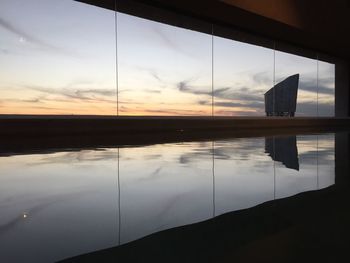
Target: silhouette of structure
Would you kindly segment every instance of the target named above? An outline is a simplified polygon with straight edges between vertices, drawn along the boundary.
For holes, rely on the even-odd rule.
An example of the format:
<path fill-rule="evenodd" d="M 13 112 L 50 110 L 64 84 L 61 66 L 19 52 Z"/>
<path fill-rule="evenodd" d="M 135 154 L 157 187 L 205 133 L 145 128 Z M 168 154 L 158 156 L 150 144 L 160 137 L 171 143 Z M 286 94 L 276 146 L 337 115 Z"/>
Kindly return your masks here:
<path fill-rule="evenodd" d="M 298 151 L 296 141 L 296 136 L 290 136 L 286 137 L 265 137 L 265 153 L 268 153 L 271 158 L 275 161 L 282 162 L 285 166 L 285 167 L 299 171 Z"/>
<path fill-rule="evenodd" d="M 298 86 L 299 80 L 299 73 L 294 75 L 290 76 L 285 79 L 277 84 L 269 90 L 264 94 L 265 100 L 265 111 L 267 116 L 287 116 L 294 117 L 296 109 L 297 97 Z"/>

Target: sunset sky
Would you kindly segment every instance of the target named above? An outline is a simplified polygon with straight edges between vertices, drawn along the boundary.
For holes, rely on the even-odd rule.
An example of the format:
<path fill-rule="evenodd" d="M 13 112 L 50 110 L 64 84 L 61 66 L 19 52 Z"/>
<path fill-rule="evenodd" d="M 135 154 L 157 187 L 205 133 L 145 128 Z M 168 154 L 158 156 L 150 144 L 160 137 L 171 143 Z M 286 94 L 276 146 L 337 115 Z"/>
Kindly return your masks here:
<path fill-rule="evenodd" d="M 211 115 L 212 76 L 213 80 L 214 109 L 215 115 L 264 115 L 264 93 L 273 86 L 274 78 L 276 83 L 293 74 L 300 74 L 297 111 L 297 115 L 325 115 L 334 116 L 334 65 L 328 63 L 276 51 L 269 49 L 222 38 L 171 26 L 119 13 L 115 22 L 115 12 L 69 0 L 1 0 L 0 19 L 0 114 L 78 114 L 117 115 L 117 85 L 119 93 L 119 115 Z M 115 23 L 118 30 L 116 46 Z M 116 61 L 118 65 L 118 76 L 116 72 Z M 319 75 L 317 96 L 317 75 Z"/>

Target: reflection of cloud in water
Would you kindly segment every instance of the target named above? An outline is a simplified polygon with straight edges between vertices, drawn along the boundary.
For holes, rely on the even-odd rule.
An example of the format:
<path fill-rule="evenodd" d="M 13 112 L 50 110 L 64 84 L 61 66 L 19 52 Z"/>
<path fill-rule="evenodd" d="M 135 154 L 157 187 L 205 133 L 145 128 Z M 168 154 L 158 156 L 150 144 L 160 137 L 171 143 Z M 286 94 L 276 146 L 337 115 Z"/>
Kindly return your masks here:
<path fill-rule="evenodd" d="M 145 155 L 143 158 L 146 160 L 152 160 L 159 159 L 163 156 L 160 154 L 153 154 L 149 155 Z"/>
<path fill-rule="evenodd" d="M 155 217 L 156 218 L 160 221 L 158 222 L 167 222 L 166 217 L 172 216 L 170 214 L 170 213 L 173 208 L 183 199 L 187 200 L 186 199 L 186 193 L 179 193 L 181 194 L 177 194 L 166 200 L 163 200 L 163 204 L 162 208 L 159 212 Z M 165 223 L 160 225 L 159 226 L 158 224 L 156 229 L 154 229 L 155 231 L 163 229 L 169 225 L 169 224 Z"/>
<path fill-rule="evenodd" d="M 218 141 L 214 142 L 214 152 L 212 147 L 208 145 L 204 148 L 198 148 L 193 149 L 189 152 L 182 154 L 179 158 L 179 163 L 183 164 L 187 164 L 200 161 L 204 159 L 212 158 L 214 153 L 215 159 L 226 160 L 234 160 L 247 161 L 252 159 L 257 161 L 257 165 L 259 165 L 259 158 L 255 158 L 258 156 L 265 155 L 263 145 L 263 139 L 231 139 L 233 140 Z"/>
<path fill-rule="evenodd" d="M 118 155 L 116 149 L 97 149 L 93 150 L 86 150 L 58 153 L 50 154 L 46 155 L 42 155 L 39 161 L 34 162 L 30 162 L 25 165 L 32 166 L 50 164 L 61 164 L 74 163 L 93 162 L 113 160 L 117 161 Z"/>
<path fill-rule="evenodd" d="M 296 136 L 297 147 L 298 153 L 297 151 L 298 158 L 303 165 L 315 165 L 317 161 L 319 164 L 326 163 L 330 161 L 334 160 L 334 137 L 327 136 L 323 135 L 321 136 L 315 135 L 310 136 Z M 284 137 L 285 139 L 293 137 L 292 135 L 288 137 Z M 289 157 L 290 155 L 293 153 L 289 153 Z M 288 147 L 291 147 L 290 144 Z M 283 146 L 287 147 L 287 145 Z"/>
<path fill-rule="evenodd" d="M 255 157 L 265 155 L 264 150 L 264 143 L 263 139 L 239 139 L 215 142 L 215 159 L 236 160 L 260 160 Z"/>
<path fill-rule="evenodd" d="M 180 164 L 188 164 L 196 162 L 199 162 L 204 160 L 208 160 L 212 155 L 212 148 L 208 148 L 207 147 L 203 148 L 199 148 L 191 149 L 191 152 L 188 152 L 181 155 L 178 160 Z"/>
<path fill-rule="evenodd" d="M 137 182 L 142 182 L 155 180 L 159 178 L 161 178 L 162 174 L 160 173 L 163 167 L 161 166 L 157 168 L 156 167 L 155 171 L 154 171 L 146 177 L 142 177 L 138 178 Z"/>
<path fill-rule="evenodd" d="M 318 151 L 310 151 L 300 154 L 299 155 L 300 159 L 303 159 L 303 163 L 308 164 L 313 164 L 315 163 L 315 159 L 317 156 L 318 162 L 320 164 L 328 162 L 334 160 L 334 149 L 318 149 Z"/>

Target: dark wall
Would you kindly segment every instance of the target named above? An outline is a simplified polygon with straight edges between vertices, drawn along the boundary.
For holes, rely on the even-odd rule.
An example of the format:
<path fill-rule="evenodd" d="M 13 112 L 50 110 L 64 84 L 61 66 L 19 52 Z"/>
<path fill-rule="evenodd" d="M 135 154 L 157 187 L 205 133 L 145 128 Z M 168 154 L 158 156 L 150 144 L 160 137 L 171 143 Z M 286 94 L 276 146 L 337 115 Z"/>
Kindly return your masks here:
<path fill-rule="evenodd" d="M 347 46 L 350 44 L 348 31 L 350 33 L 350 2 L 347 0 L 306 0 L 266 0 L 262 1 L 250 0 L 220 0 L 223 2 L 233 6 L 241 8 L 248 11 L 283 23 L 288 25 L 322 37 L 325 39 L 333 40 L 332 42 L 342 48 L 344 48 L 344 52 L 349 53 Z"/>
<path fill-rule="evenodd" d="M 336 117 L 349 117 L 350 115 L 349 105 L 350 97 L 350 82 L 349 84 L 350 76 L 350 70 L 349 63 L 346 61 L 340 61 L 336 63 L 335 64 L 335 88 L 336 86 L 335 93 L 335 113 Z"/>

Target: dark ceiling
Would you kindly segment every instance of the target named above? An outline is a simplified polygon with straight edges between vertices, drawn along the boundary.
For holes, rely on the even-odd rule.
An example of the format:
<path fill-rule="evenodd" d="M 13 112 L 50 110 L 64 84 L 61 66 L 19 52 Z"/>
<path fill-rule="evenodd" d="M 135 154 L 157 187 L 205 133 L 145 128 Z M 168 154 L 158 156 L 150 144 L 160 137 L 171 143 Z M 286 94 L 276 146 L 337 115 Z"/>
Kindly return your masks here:
<path fill-rule="evenodd" d="M 171 24 L 175 24 L 175 20 L 179 21 L 176 15 L 189 17 L 235 29 L 258 36 L 277 41 L 279 43 L 285 43 L 343 58 L 350 59 L 350 6 L 349 1 L 345 0 L 266 0 L 262 1 L 250 0 L 156 0 L 117 0 L 117 10 L 122 12 Z M 110 9 L 115 9 L 115 0 L 81 0 L 79 1 Z M 190 27 L 185 22 L 183 27 Z M 206 31 L 202 25 L 202 31 Z"/>
<path fill-rule="evenodd" d="M 270 0 L 258 1 L 252 0 L 221 0 L 222 2 L 268 18 L 298 29 L 310 35 L 308 43 L 315 45 L 320 49 L 324 49 L 331 53 L 335 53 L 344 56 L 350 57 L 350 40 L 349 36 L 350 30 L 350 0 L 344 0 Z M 293 42 L 293 39 L 288 40 Z"/>

